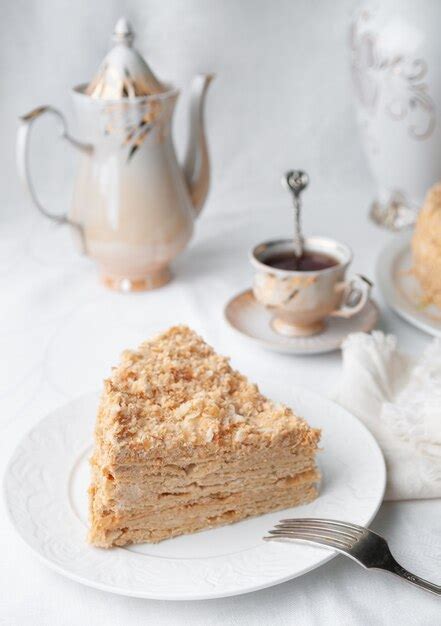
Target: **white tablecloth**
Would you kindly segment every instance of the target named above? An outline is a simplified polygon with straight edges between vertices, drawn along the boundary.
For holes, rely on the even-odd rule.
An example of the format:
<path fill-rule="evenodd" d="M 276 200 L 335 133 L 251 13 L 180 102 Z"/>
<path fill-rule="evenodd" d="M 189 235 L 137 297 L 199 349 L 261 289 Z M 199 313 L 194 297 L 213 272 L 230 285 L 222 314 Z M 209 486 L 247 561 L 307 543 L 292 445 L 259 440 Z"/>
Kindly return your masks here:
<path fill-rule="evenodd" d="M 68 232 L 30 213 L 3 223 L 0 253 L 1 304 L 0 347 L 0 390 L 2 401 L 0 419 L 0 472 L 23 434 L 50 410 L 87 391 L 97 388 L 121 350 L 174 323 L 189 323 L 221 352 L 232 356 L 232 363 L 257 382 L 275 374 L 289 385 L 296 383 L 328 395 L 337 380 L 340 366 L 340 353 L 311 357 L 282 356 L 261 350 L 232 332 L 223 320 L 222 307 L 228 298 L 251 283 L 246 250 L 257 241 L 279 235 L 290 226 L 289 214 L 273 207 L 262 209 L 232 207 L 216 213 L 208 211 L 200 221 L 193 244 L 175 264 L 175 281 L 162 289 L 149 293 L 122 295 L 105 290 L 97 281 L 92 263 L 76 254 Z M 110 595 L 79 585 L 45 568 L 20 540 L 6 518 L 3 503 L 0 513 L 0 624 L 39 626 L 93 624 L 117 625 L 174 624 L 241 626 L 259 624 L 391 624 L 398 620 L 402 624 L 440 624 L 440 600 L 382 573 L 367 572 L 343 556 L 296 580 L 257 593 L 214 601 L 177 603 L 147 601 Z M 395 554 L 405 567 L 440 583 L 440 501 L 389 503 L 382 507 L 372 527 L 386 535 Z M 376 254 L 391 235 L 377 229 L 366 219 L 367 194 L 348 190 L 339 207 L 327 206 L 325 197 L 321 211 L 312 210 L 305 222 L 310 231 L 339 237 L 350 244 L 356 252 L 354 268 L 372 276 Z M 403 349 L 419 351 L 430 339 L 382 307 L 381 329 L 397 334 Z"/>

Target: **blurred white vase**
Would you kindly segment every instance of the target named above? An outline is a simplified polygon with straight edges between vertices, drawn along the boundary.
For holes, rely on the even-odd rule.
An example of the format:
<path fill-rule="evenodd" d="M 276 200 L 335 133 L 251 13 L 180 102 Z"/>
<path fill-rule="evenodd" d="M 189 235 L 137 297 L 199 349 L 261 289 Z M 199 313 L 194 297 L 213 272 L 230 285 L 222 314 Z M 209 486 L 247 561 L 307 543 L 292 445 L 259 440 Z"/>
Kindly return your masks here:
<path fill-rule="evenodd" d="M 393 229 L 400 229 L 413 223 L 428 188 L 441 178 L 441 73 L 439 65 L 441 57 L 441 0 L 382 0 L 363 2 L 353 18 L 350 33 L 350 42 L 352 74 L 356 95 L 358 119 L 366 155 L 377 186 L 377 196 L 371 206 L 371 215 L 376 222 Z"/>

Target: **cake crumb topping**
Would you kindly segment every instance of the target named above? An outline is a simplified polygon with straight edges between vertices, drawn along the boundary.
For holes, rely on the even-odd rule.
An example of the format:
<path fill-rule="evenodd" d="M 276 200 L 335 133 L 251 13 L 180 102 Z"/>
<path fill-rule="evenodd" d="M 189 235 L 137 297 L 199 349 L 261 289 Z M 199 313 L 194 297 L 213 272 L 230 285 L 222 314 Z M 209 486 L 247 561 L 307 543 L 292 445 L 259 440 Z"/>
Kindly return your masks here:
<path fill-rule="evenodd" d="M 228 445 L 251 443 L 258 437 L 259 446 L 297 430 L 301 440 L 311 438 L 311 446 L 315 440 L 314 432 L 286 406 L 273 403 L 260 393 L 257 386 L 231 367 L 228 358 L 219 355 L 193 331 L 185 326 L 175 326 L 139 346 L 138 350 L 127 350 L 123 353 L 121 364 L 113 370 L 110 378 L 105 381 L 105 389 L 100 408 L 100 420 L 97 428 L 110 443 L 116 441 L 139 445 L 144 450 L 159 445 L 174 446 L 178 443 L 191 445 L 224 444 Z"/>

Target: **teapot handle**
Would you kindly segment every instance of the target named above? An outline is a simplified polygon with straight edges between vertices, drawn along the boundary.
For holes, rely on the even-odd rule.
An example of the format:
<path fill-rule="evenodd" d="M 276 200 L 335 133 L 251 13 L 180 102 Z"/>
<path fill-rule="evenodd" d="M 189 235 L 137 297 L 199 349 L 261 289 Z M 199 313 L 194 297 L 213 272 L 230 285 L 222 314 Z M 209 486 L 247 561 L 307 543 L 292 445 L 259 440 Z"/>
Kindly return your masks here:
<path fill-rule="evenodd" d="M 76 229 L 80 236 L 83 252 L 86 252 L 86 242 L 82 225 L 69 219 L 67 214 L 61 215 L 57 215 L 50 212 L 45 208 L 39 200 L 30 174 L 30 135 L 32 126 L 35 121 L 43 115 L 47 113 L 54 115 L 61 123 L 62 132 L 61 137 L 65 139 L 75 147 L 83 152 L 90 153 L 94 150 L 91 145 L 80 142 L 70 136 L 67 129 L 67 123 L 62 113 L 58 110 L 50 106 L 40 106 L 20 118 L 20 124 L 17 136 L 17 163 L 20 176 L 34 204 L 42 215 L 59 224 L 68 224 Z"/>

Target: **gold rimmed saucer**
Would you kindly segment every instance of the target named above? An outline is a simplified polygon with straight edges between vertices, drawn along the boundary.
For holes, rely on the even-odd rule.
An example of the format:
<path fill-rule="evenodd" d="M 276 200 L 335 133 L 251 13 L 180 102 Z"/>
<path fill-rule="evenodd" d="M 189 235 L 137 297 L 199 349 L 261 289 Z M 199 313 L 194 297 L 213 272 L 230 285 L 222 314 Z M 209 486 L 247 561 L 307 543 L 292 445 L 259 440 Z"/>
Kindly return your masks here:
<path fill-rule="evenodd" d="M 252 290 L 249 289 L 234 296 L 227 304 L 224 310 L 225 317 L 230 326 L 242 335 L 256 342 L 264 347 L 275 351 L 300 355 L 325 353 L 339 349 L 343 341 L 352 332 L 367 332 L 375 328 L 379 315 L 379 311 L 375 302 L 371 298 L 367 303 L 364 309 L 349 319 L 327 317 L 324 330 L 320 334 L 304 337 L 288 337 L 278 333 L 274 329 L 272 323 L 273 313 L 255 299 Z"/>

